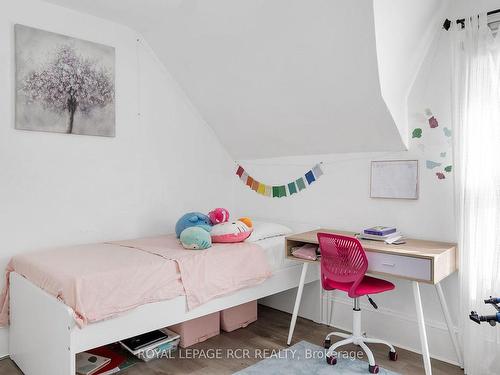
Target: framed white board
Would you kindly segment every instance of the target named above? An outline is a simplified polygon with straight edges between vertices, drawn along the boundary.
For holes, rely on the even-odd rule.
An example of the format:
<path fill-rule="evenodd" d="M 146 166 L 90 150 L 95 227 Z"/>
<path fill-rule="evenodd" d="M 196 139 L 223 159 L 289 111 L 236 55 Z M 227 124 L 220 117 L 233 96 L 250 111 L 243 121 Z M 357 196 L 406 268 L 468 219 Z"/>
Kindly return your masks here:
<path fill-rule="evenodd" d="M 419 190 L 418 185 L 419 175 L 418 160 L 386 160 L 382 161 L 371 161 L 370 198 L 405 199 L 418 199 L 418 194 Z"/>

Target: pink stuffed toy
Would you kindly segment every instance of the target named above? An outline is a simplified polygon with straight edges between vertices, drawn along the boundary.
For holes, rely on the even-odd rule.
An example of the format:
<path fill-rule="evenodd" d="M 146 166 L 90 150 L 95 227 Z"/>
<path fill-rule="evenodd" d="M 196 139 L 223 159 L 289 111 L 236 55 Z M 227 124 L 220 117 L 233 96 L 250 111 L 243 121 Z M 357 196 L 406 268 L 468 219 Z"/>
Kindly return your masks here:
<path fill-rule="evenodd" d="M 209 212 L 208 216 L 213 225 L 226 222 L 229 220 L 229 213 L 227 209 L 223 208 L 217 208 Z"/>
<path fill-rule="evenodd" d="M 241 218 L 233 222 L 226 222 L 217 224 L 212 227 L 211 236 L 213 243 L 232 243 L 241 242 L 250 236 L 253 230 L 253 225 L 251 219 L 247 218 Z"/>

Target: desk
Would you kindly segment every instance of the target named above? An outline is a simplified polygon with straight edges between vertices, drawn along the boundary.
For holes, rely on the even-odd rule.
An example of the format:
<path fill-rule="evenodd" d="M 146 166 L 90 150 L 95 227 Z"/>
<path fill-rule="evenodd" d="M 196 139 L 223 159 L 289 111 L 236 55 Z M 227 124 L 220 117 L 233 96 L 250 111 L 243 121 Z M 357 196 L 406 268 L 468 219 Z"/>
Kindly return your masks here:
<path fill-rule="evenodd" d="M 390 245 L 380 241 L 360 240 L 369 261 L 368 270 L 369 274 L 394 277 L 408 280 L 412 282 L 420 339 L 425 371 L 426 375 L 432 375 L 425 323 L 420 292 L 419 283 L 433 284 L 436 288 L 451 339 L 460 365 L 462 366 L 462 356 L 454 330 L 449 311 L 440 283 L 446 277 L 457 271 L 456 259 L 457 255 L 456 244 L 441 242 L 410 239 L 405 239 L 406 243 L 399 245 Z M 354 236 L 356 232 L 349 232 L 330 229 L 319 229 L 312 231 L 296 234 L 286 237 L 285 249 L 287 258 L 302 262 L 303 266 L 291 321 L 287 344 L 291 343 L 299 308 L 308 265 L 319 261 L 310 261 L 296 258 L 291 255 L 292 247 L 308 243 L 318 245 L 317 232 L 333 233 L 350 236 Z"/>

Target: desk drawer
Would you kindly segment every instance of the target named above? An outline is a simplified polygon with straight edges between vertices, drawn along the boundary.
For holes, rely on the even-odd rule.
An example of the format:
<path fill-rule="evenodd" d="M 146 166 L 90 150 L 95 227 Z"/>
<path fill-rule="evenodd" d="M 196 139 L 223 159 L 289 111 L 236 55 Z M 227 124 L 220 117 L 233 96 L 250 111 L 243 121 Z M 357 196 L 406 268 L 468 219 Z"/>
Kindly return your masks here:
<path fill-rule="evenodd" d="M 383 253 L 373 252 L 366 252 L 369 264 L 368 267 L 368 272 L 380 272 L 394 275 L 402 277 L 430 281 L 432 280 L 431 275 L 432 269 L 431 260 L 429 259 L 417 258 Z"/>

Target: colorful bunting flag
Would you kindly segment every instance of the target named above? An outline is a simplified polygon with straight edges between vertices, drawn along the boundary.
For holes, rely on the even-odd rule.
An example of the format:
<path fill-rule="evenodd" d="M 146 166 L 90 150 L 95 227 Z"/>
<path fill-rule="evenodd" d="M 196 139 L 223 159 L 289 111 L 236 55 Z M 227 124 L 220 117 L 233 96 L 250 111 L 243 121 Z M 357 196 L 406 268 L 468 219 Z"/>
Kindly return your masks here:
<path fill-rule="evenodd" d="M 323 175 L 323 172 L 321 168 L 320 164 L 316 164 L 318 165 L 314 166 L 312 170 L 316 179 L 316 180 L 321 176 Z"/>
<path fill-rule="evenodd" d="M 267 185 L 265 187 L 265 194 L 267 197 L 271 197 L 272 195 L 272 187 Z"/>
<path fill-rule="evenodd" d="M 297 178 L 296 183 L 297 184 L 299 191 L 300 191 L 306 188 L 305 183 L 302 177 L 298 179 Z"/>
<path fill-rule="evenodd" d="M 309 185 L 311 185 L 315 180 L 315 178 L 313 173 L 311 170 L 309 171 L 305 174 L 305 177 Z"/>
<path fill-rule="evenodd" d="M 237 167 L 236 174 L 242 181 L 246 185 L 257 193 L 264 196 L 280 198 L 290 196 L 299 192 L 305 189 L 324 174 L 320 164 L 315 165 L 312 169 L 308 171 L 302 176 L 294 181 L 291 182 L 284 185 L 280 185 L 272 186 L 261 183 L 252 177 L 239 165 Z"/>
<path fill-rule="evenodd" d="M 246 185 L 251 188 L 252 188 L 253 183 L 254 181 L 252 177 L 248 176 L 248 178 L 246 182 Z"/>

